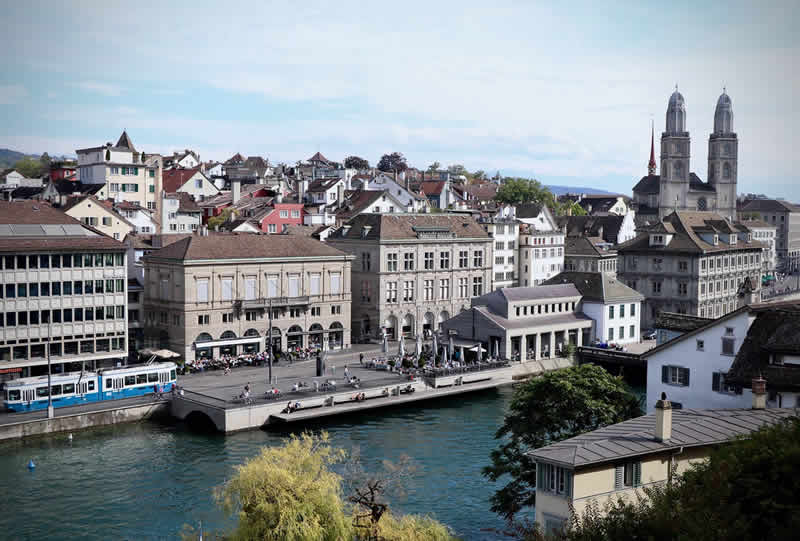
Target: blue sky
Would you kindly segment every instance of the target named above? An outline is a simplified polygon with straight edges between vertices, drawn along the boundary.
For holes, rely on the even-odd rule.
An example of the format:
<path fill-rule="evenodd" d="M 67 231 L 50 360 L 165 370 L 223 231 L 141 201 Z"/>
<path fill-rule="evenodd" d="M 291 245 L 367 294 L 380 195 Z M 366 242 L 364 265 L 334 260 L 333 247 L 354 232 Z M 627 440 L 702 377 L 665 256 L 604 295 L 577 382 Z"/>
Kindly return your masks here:
<path fill-rule="evenodd" d="M 798 70 L 800 9 L 797 2 L 614 2 L 416 2 L 146 2 L 40 2 L 27 0 L 6 5 L 0 44 L 0 147 L 58 154 L 115 140 L 126 128 L 139 150 L 165 153 L 192 147 L 205 159 L 226 159 L 235 152 L 288 162 L 307 158 L 318 150 L 336 161 L 355 153 L 375 163 L 383 152 L 402 151 L 413 166 L 425 167 L 433 161 L 538 178 L 545 183 L 592 186 L 626 194 L 646 171 L 651 118 L 658 134 L 663 128 L 667 100 L 676 82 L 687 103 L 687 124 L 692 136 L 692 169 L 705 179 L 707 147 L 717 97 L 725 84 L 734 103 L 735 127 L 740 139 L 739 192 L 755 191 L 798 200 L 800 89 Z"/>

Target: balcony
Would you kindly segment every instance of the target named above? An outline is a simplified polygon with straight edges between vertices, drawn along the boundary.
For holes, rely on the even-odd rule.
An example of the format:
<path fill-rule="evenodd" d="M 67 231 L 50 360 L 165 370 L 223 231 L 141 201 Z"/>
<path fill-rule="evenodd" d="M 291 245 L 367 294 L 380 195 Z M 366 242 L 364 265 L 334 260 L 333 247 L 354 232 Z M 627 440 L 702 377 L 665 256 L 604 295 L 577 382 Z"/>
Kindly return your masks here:
<path fill-rule="evenodd" d="M 310 304 L 310 300 L 309 296 L 297 296 L 293 297 L 275 297 L 236 301 L 236 304 L 240 304 L 243 309 L 268 309 L 270 306 L 274 308 L 289 306 L 306 306 Z"/>

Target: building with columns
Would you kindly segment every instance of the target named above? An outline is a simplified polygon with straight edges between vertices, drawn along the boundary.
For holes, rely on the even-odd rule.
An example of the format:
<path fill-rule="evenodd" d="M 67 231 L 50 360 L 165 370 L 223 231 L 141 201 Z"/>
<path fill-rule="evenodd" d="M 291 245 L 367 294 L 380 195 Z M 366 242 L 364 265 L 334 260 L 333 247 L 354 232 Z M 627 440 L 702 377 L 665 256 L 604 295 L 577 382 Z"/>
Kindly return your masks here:
<path fill-rule="evenodd" d="M 473 299 L 471 308 L 442 323 L 441 327 L 444 336 L 452 335 L 460 342 L 479 343 L 493 356 L 519 361 L 536 360 L 555 357 L 570 344 L 577 346 L 589 343 L 593 334 L 594 321 L 582 312 L 581 294 L 573 284 L 560 284 L 531 287 L 503 288 Z"/>
<path fill-rule="evenodd" d="M 353 291 L 352 327 L 355 336 L 362 338 L 378 338 L 383 330 L 393 341 L 402 335 L 410 338 L 436 330 L 441 323 L 460 311 L 469 309 L 471 299 L 492 289 L 492 238 L 472 216 L 445 214 L 409 214 L 361 214 L 328 236 L 326 244 L 355 256 L 352 279 Z"/>
<path fill-rule="evenodd" d="M 686 107 L 684 98 L 677 88 L 670 98 L 667 111 L 665 131 L 661 134 L 660 157 L 660 174 L 656 174 L 656 166 L 653 137 L 651 140 L 651 153 L 647 176 L 643 177 L 633 189 L 634 201 L 638 207 L 636 221 L 654 223 L 676 210 L 713 211 L 730 220 L 736 220 L 737 177 L 738 173 L 738 136 L 733 130 L 732 101 L 725 91 L 719 96 L 715 110 L 713 128 L 708 144 L 708 182 L 704 182 L 690 169 L 691 141 L 689 133 L 686 129 Z"/>
<path fill-rule="evenodd" d="M 350 268 L 353 257 L 307 236 L 252 234 L 204 234 L 190 235 L 144 257 L 144 328 L 145 346 L 171 349 L 187 360 L 265 351 L 271 311 L 271 333 L 273 346 L 278 352 L 297 347 L 314 347 L 330 349 L 348 348 L 350 344 Z"/>

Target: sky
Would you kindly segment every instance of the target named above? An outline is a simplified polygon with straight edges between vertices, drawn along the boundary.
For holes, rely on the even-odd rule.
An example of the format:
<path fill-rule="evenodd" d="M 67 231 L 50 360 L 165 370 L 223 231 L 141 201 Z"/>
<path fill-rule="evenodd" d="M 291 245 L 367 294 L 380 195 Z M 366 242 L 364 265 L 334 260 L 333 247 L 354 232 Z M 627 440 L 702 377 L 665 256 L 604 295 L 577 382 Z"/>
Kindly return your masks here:
<path fill-rule="evenodd" d="M 739 193 L 756 192 L 799 201 L 800 41 L 800 1 L 688 1 L 550 2 L 515 1 L 291 2 L 119 2 L 115 1 L 47 2 L 28 0 L 5 5 L 0 51 L 0 148 L 59 155 L 117 140 L 125 128 L 139 151 L 165 153 L 191 147 L 205 160 L 225 160 L 235 153 L 264 156 L 274 163 L 307 159 L 318 150 L 333 161 L 357 154 L 375 164 L 383 153 L 402 151 L 411 166 L 462 164 L 469 169 L 536 178 L 544 183 L 592 187 L 627 194 L 648 168 L 651 120 L 659 137 L 664 128 L 667 102 L 676 84 L 686 100 L 688 129 L 692 137 L 692 170 L 706 180 L 708 136 L 712 130 L 715 104 L 724 86 L 732 99 L 739 142 Z"/>

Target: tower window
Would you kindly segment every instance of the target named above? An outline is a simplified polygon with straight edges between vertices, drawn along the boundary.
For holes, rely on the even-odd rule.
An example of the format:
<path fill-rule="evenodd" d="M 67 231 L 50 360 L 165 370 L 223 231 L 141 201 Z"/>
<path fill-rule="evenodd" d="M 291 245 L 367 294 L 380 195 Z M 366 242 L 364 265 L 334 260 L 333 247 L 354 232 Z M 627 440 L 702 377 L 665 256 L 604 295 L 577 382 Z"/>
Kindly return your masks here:
<path fill-rule="evenodd" d="M 683 167 L 683 163 L 679 161 L 675 163 L 674 170 L 674 177 L 677 179 L 682 179 L 684 178 Z"/>
<path fill-rule="evenodd" d="M 731 177 L 731 167 L 729 163 L 725 162 L 723 166 L 723 178 L 726 179 L 730 179 Z"/>
<path fill-rule="evenodd" d="M 707 203 L 706 198 L 702 197 L 698 199 L 697 206 L 698 211 L 703 211 L 707 210 Z"/>

